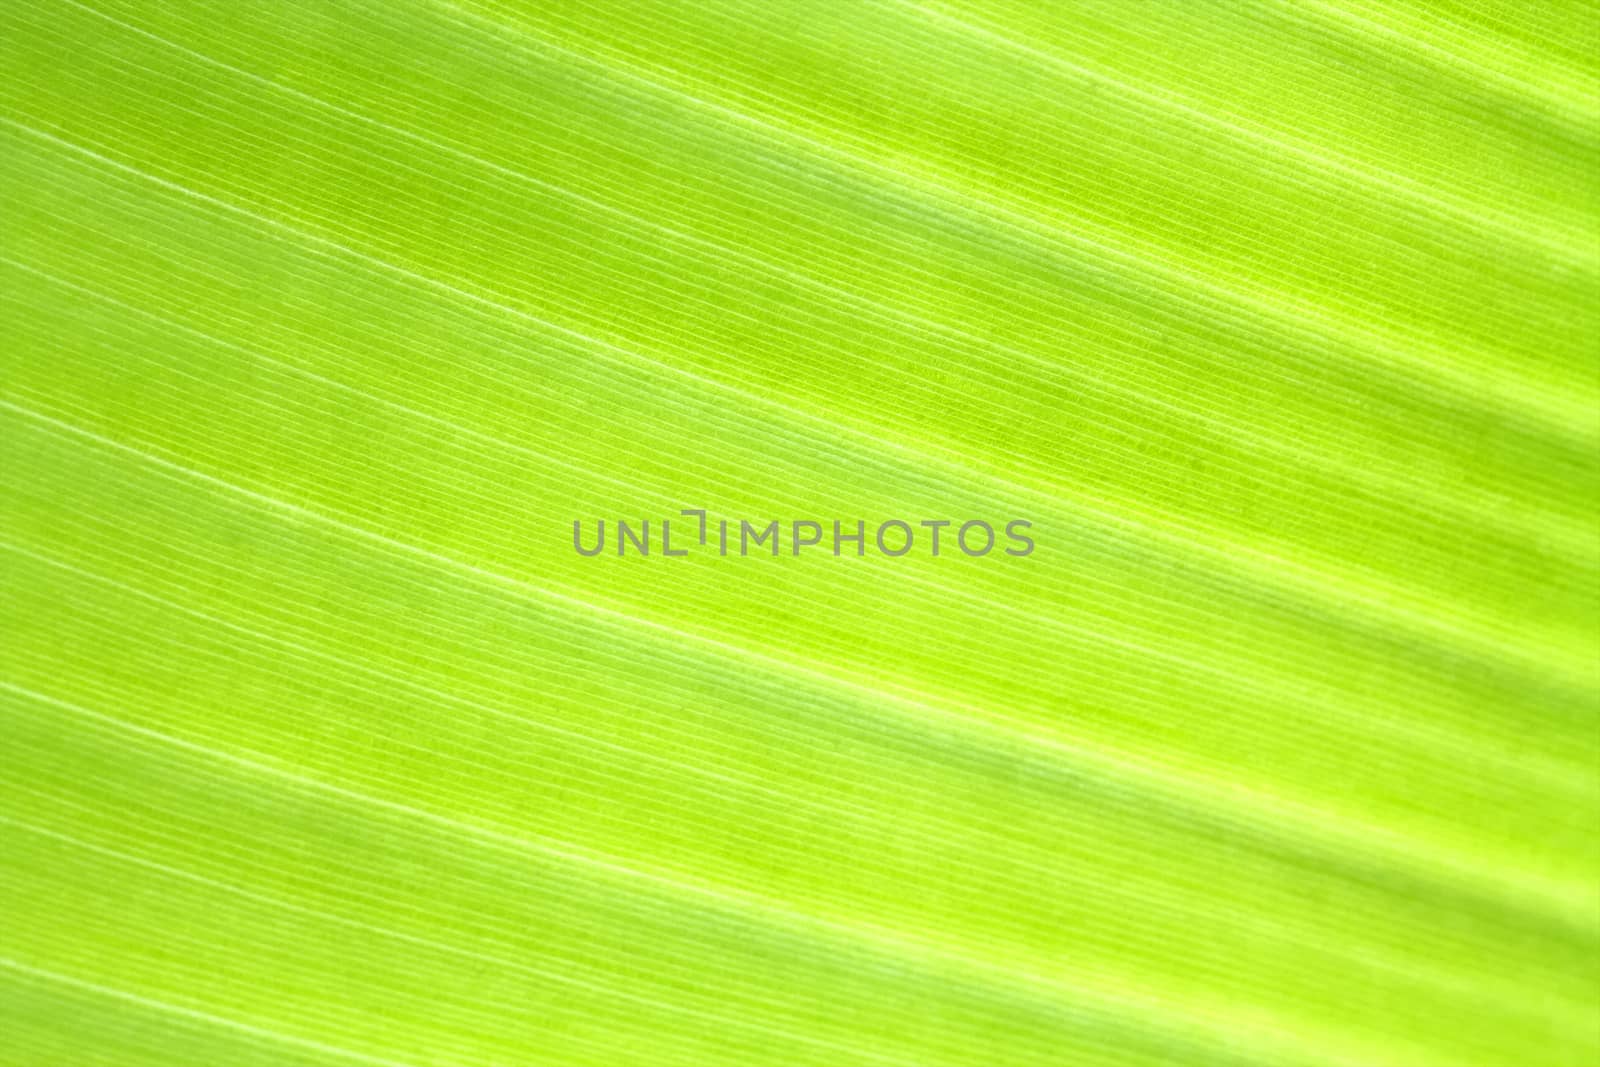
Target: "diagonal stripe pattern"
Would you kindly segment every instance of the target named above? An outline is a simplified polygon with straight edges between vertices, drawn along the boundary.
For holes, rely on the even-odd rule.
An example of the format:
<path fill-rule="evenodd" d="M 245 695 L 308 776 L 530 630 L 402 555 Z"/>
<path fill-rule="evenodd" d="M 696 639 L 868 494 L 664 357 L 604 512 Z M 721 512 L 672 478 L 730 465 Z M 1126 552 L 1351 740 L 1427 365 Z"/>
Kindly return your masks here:
<path fill-rule="evenodd" d="M 206 1064 L 533 1067 L 1148 1065 L 1419 1067 L 1581 1067 L 1600 1058 L 1600 17 L 1582 6 L 1368 0 L 1134 5 L 1001 0 L 274 3 L 18 0 L 0 11 L 0 1067 Z M 942 554 L 810 551 L 579 556 L 572 522 L 693 527 L 682 508 L 734 522 L 952 520 Z M 954 525 L 1031 521 L 1032 556 L 957 552 Z"/>

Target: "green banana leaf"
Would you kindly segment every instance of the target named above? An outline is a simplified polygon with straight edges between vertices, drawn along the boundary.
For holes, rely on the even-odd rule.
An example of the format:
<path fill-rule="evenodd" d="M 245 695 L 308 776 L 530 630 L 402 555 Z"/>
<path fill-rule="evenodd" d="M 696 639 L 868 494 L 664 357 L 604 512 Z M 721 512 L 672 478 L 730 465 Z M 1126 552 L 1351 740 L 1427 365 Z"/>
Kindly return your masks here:
<path fill-rule="evenodd" d="M 0 1056 L 5 1067 L 329 1065 L 623 1067 L 1155 1065 L 1586 1067 L 1600 1057 L 1600 13 L 1587 2 L 1224 0 L 7 0 L 0 11 Z"/>

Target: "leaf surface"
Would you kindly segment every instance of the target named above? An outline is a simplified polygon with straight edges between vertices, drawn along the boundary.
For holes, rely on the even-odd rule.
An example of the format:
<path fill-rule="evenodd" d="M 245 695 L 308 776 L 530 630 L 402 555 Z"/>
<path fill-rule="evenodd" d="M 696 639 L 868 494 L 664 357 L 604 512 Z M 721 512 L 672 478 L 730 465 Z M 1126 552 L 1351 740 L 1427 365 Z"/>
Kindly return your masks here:
<path fill-rule="evenodd" d="M 19 0 L 0 9 L 0 752 L 0 1064 L 748 1065 L 1574 1065 L 1600 1060 L 1600 19 L 1585 5 L 1332 2 L 1144 5 L 1003 0 L 281 3 Z M 572 522 L 651 523 L 651 556 L 575 553 Z M 780 553 L 718 554 L 717 522 L 780 523 Z M 873 534 L 886 519 L 910 524 L 915 550 L 886 556 Z M 969 557 L 955 539 L 969 519 L 998 531 L 993 552 Z M 1031 522 L 1032 555 L 1005 555 L 1014 519 Z M 822 545 L 793 553 L 792 522 L 816 521 Z M 833 553 L 833 520 L 866 540 Z M 922 520 L 949 520 L 935 558 Z M 661 556 L 663 519 L 688 557 Z"/>

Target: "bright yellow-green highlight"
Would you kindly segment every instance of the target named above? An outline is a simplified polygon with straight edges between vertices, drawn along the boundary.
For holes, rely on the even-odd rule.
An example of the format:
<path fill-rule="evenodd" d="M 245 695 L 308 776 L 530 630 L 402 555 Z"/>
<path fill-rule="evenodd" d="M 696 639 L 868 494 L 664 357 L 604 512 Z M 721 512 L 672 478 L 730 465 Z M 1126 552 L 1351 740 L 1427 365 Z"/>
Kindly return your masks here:
<path fill-rule="evenodd" d="M 14 0 L 0 10 L 0 1067 L 367 1064 L 388 1067 L 1580 1066 L 1600 1062 L 1600 24 L 1587 5 L 1467 3 L 1046 3 L 1041 0 L 278 3 Z M 733 519 L 1030 519 L 1033 556 L 581 558 L 571 547 L 572 520 L 661 518 L 691 507 Z"/>

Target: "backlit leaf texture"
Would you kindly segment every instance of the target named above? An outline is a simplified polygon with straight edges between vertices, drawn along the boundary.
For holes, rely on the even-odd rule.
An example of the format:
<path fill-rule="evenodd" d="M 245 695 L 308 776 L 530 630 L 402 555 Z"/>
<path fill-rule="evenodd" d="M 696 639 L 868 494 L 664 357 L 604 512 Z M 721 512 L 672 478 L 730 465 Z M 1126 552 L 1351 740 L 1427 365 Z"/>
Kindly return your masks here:
<path fill-rule="evenodd" d="M 1600 17 L 1589 3 L 1045 0 L 8 0 L 0 13 L 0 1064 L 18 1067 L 367 1064 L 388 1067 L 1251 1065 L 1585 1067 L 1600 1058 Z M 579 555 L 573 520 L 694 526 L 681 509 L 784 526 L 781 554 Z M 950 539 L 967 520 L 1032 522 L 1033 554 L 966 556 Z M 917 530 L 916 551 L 886 557 L 871 532 L 896 517 Z M 830 549 L 833 520 L 866 523 L 867 551 Z M 823 547 L 792 554 L 789 522 L 823 526 Z M 951 520 L 936 558 L 919 521 Z"/>

